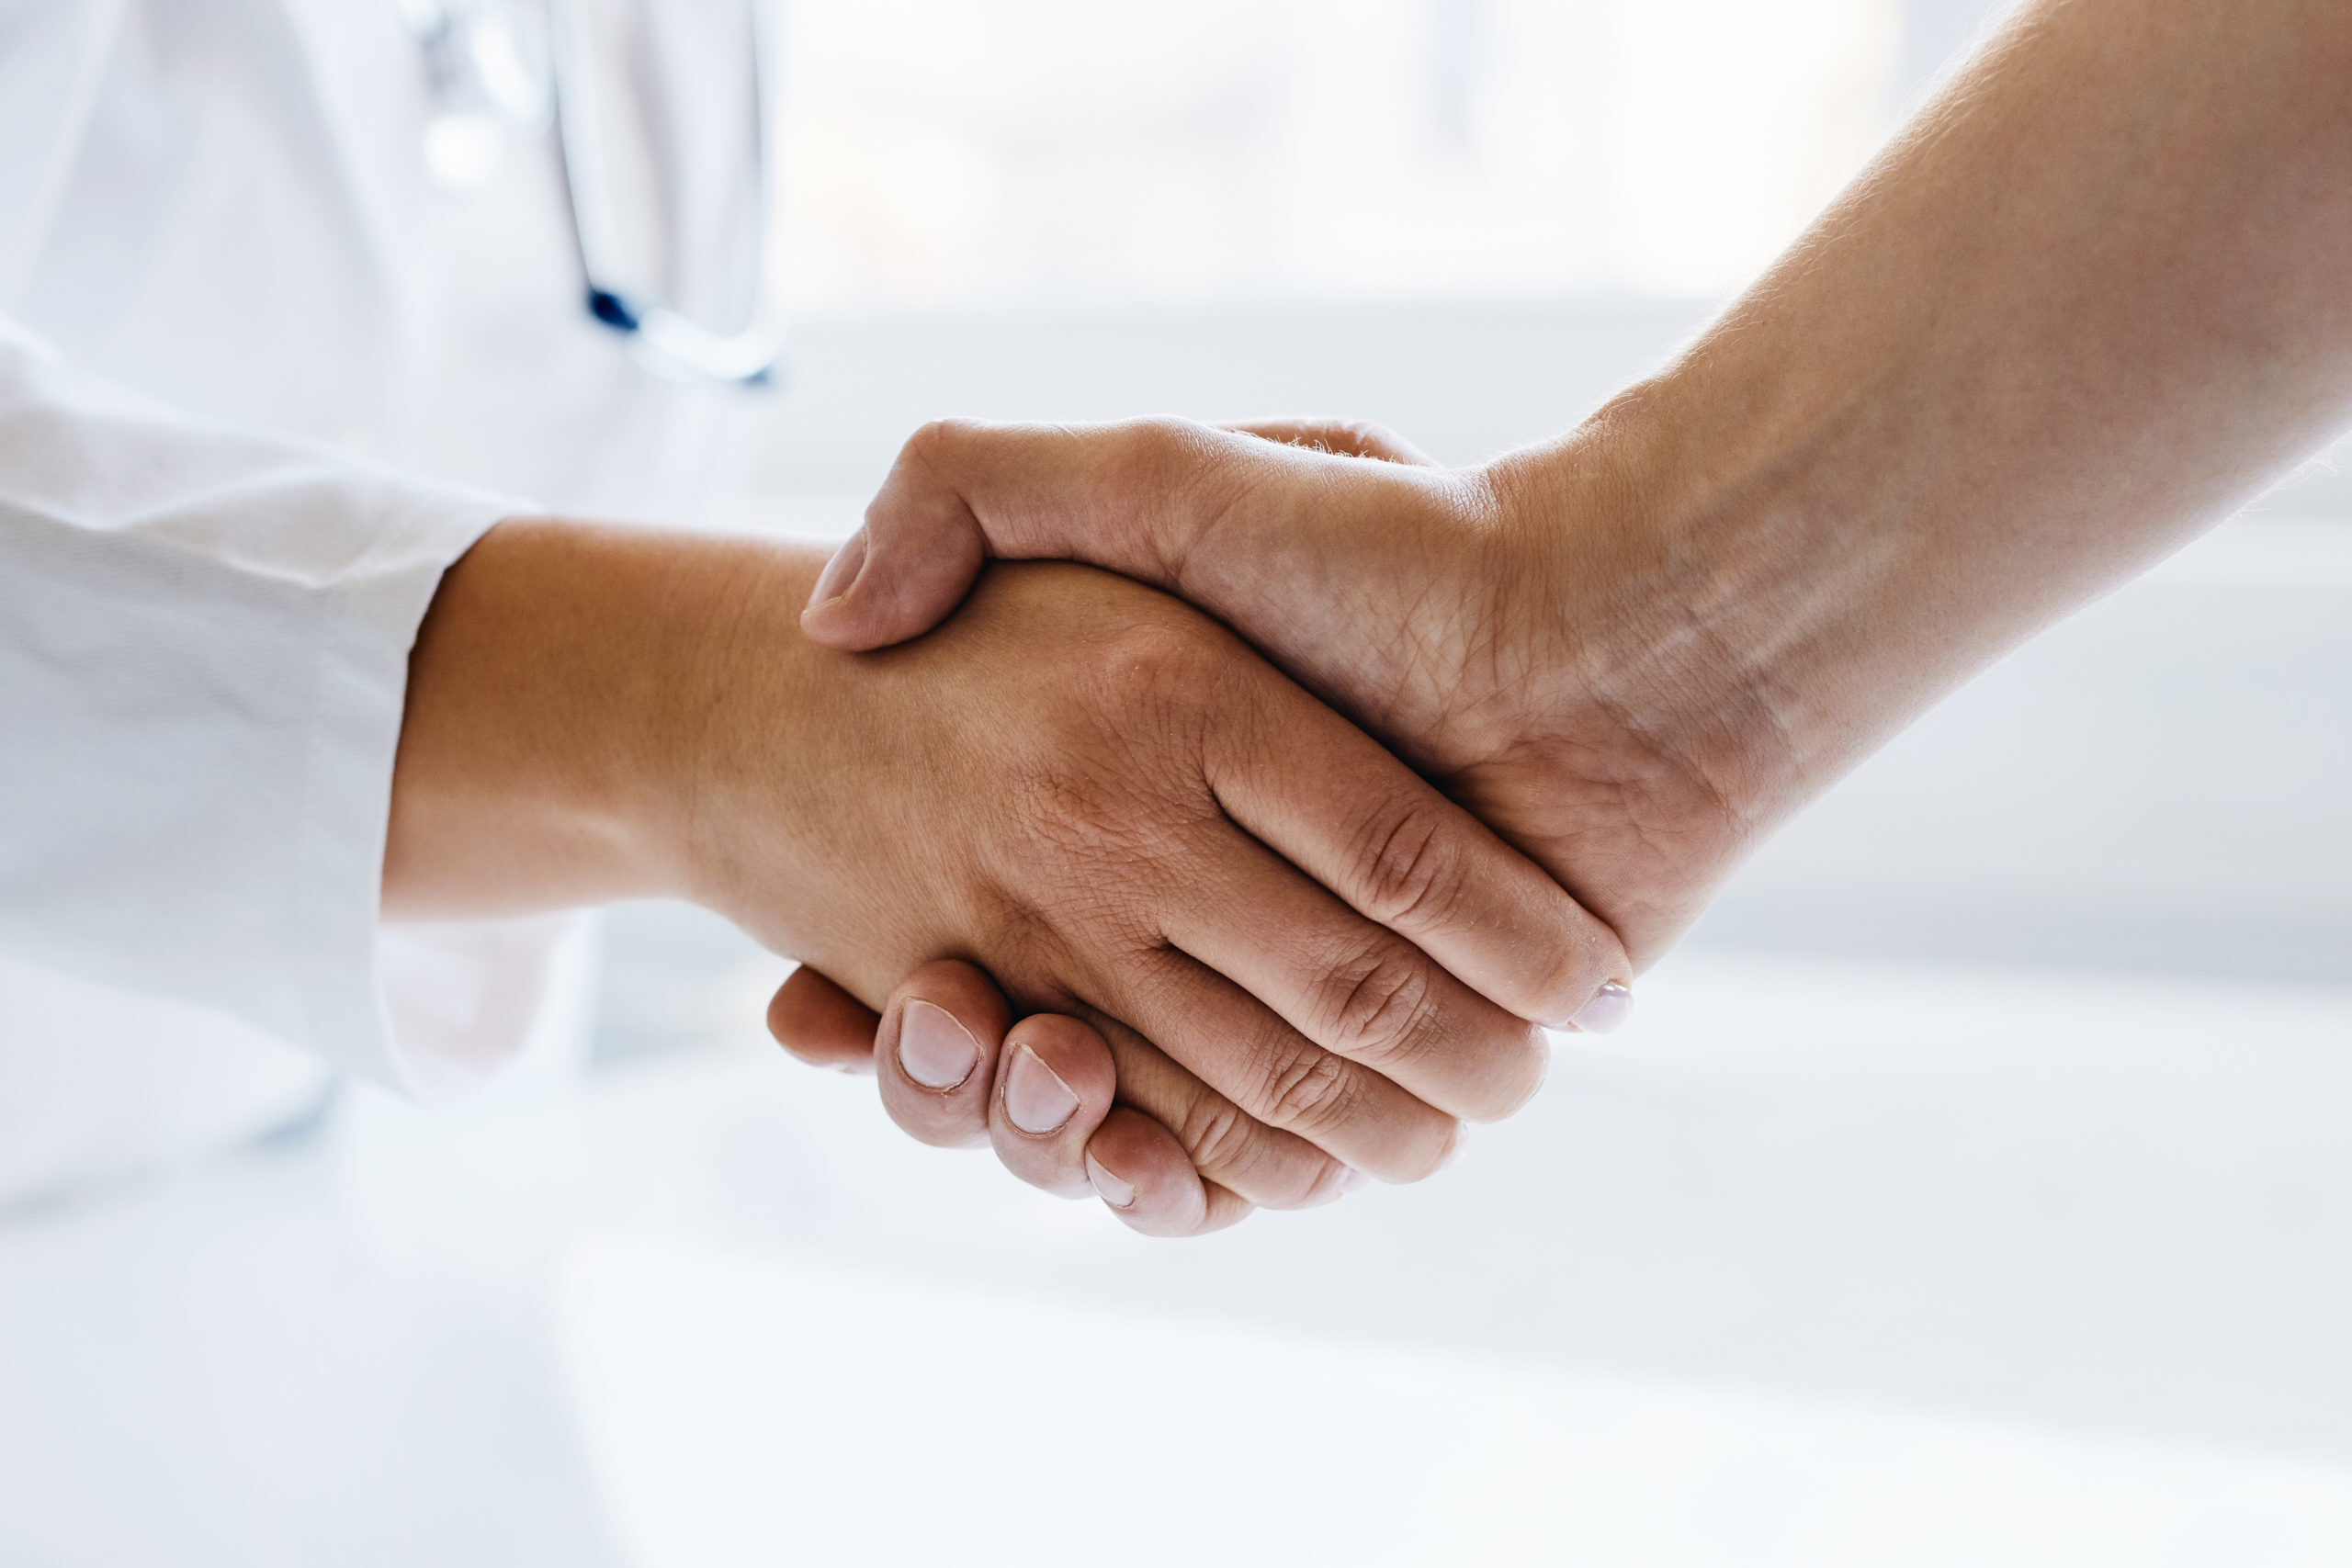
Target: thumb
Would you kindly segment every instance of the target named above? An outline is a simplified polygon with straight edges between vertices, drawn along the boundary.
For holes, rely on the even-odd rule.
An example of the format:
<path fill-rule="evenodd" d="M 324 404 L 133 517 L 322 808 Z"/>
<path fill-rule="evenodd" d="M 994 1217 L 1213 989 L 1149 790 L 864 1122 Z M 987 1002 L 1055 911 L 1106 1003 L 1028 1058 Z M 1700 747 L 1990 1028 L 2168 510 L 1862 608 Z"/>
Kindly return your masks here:
<path fill-rule="evenodd" d="M 944 621 L 964 598 L 988 558 L 1080 560 L 1161 587 L 1173 587 L 1192 544 L 1241 493 L 1249 469 L 1287 449 L 1255 436 L 1179 420 L 1147 420 L 1093 426 L 938 422 L 909 440 L 866 513 L 865 525 L 830 562 L 802 615 L 803 631 L 815 642 L 853 652 L 882 648 L 919 635 Z"/>

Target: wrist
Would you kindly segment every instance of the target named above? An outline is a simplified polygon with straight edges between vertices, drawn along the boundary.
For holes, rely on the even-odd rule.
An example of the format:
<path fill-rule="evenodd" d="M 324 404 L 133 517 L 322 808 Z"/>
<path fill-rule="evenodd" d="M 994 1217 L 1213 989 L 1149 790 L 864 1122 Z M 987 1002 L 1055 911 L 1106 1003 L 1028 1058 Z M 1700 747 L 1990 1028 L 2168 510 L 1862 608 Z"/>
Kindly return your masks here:
<path fill-rule="evenodd" d="M 666 664 L 664 711 L 655 733 L 664 757 L 647 772 L 662 798 L 638 814 L 662 822 L 661 856 L 672 894 L 716 911 L 766 941 L 775 937 L 776 917 L 801 903 L 807 869 L 821 857 L 822 807 L 838 781 L 827 779 L 820 734 L 859 720 L 837 677 L 859 660 L 810 644 L 799 625 L 800 612 L 827 560 L 823 552 L 752 539 L 708 538 L 684 565 L 692 626 Z M 778 866 L 797 868 L 779 884 Z"/>
<path fill-rule="evenodd" d="M 1830 491 L 1837 476 L 1822 438 L 1803 424 L 1734 426 L 1671 378 L 1634 389 L 1560 442 L 1498 459 L 1489 475 L 1530 567 L 1524 575 L 1547 630 L 1554 700 L 1564 712 L 1605 711 L 1645 749 L 1695 778 L 1732 818 L 1751 827 L 1779 818 L 1840 772 L 1875 726 L 1873 697 L 1862 690 L 1872 605 L 1905 569 L 1898 538 L 1871 538 L 1849 525 L 1855 509 Z"/>
<path fill-rule="evenodd" d="M 709 555 L 719 540 L 533 518 L 493 527 L 446 576 L 413 652 L 386 854 L 386 912 L 413 918 L 484 917 L 690 891 L 696 758 L 710 699 L 712 648 L 729 626 L 729 575 Z"/>

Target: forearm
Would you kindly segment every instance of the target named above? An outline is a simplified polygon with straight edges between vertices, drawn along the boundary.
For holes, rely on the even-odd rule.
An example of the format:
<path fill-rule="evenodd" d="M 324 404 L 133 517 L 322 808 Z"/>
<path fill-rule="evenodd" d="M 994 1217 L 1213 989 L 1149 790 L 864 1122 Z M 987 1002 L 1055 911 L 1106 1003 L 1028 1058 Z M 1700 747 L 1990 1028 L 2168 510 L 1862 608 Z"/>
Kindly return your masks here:
<path fill-rule="evenodd" d="M 384 877 L 384 910 L 395 918 L 469 918 L 696 891 L 695 810 L 708 775 L 714 712 L 736 682 L 759 680 L 763 714 L 788 727 L 797 685 L 790 671 L 811 653 L 795 637 L 773 637 L 751 665 L 725 654 L 762 595 L 797 604 L 820 563 L 805 552 L 753 542 L 542 520 L 515 520 L 493 528 L 447 575 L 417 637 L 398 756 Z"/>
<path fill-rule="evenodd" d="M 1668 373 L 1629 393 L 1563 446 L 1505 461 L 1500 481 L 1561 519 L 1581 565 L 1628 571 L 1679 605 L 1686 624 L 1649 675 L 1660 710 L 1710 682 L 1771 730 L 1770 756 L 1745 760 L 1762 815 L 1826 778 L 1928 701 L 2046 622 L 2175 547 L 2322 442 L 2352 407 L 2352 10 L 2326 0 L 2062 0 L 2032 6 L 1758 287 Z M 1614 531 L 1589 523 L 1602 502 L 1622 507 Z"/>

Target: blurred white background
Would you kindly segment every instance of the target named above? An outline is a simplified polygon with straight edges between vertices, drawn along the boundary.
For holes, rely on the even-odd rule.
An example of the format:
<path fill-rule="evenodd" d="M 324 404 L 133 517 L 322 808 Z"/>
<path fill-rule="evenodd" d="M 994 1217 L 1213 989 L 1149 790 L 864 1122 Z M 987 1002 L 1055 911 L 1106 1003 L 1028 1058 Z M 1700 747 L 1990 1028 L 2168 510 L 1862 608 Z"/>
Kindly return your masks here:
<path fill-rule="evenodd" d="M 1400 414 L 1442 455 L 1457 457 L 1546 432 L 1700 317 L 1687 302 L 1732 294 L 1864 163 L 1923 75 L 1979 18 L 1975 0 L 1905 8 L 1898 0 L 1202 0 L 1183 5 L 1031 0 L 977 6 L 882 0 L 792 9 L 775 283 L 797 329 L 800 379 L 763 474 L 770 489 L 866 491 L 910 423 L 933 411 L 1074 414 L 1318 406 Z"/>
<path fill-rule="evenodd" d="M 355 1093 L 311 1135 L 142 1189 L 16 1214 L 0 1232 L 0 1387 L 57 1414 L 0 1467 L 40 1508 L 0 1508 L 0 1563 L 640 1563 L 1010 1562 L 2341 1564 L 2352 1555 L 2352 492 L 2321 465 L 2172 564 L 2003 663 L 1818 805 L 1750 867 L 1608 1043 L 1565 1043 L 1546 1092 L 1440 1180 L 1172 1247 L 1017 1187 L 980 1157 L 919 1149 L 887 1127 L 866 1086 L 797 1070 L 762 1042 L 760 1008 L 786 966 L 691 909 L 638 906 L 605 922 L 595 1070 L 434 1118 Z M 1983 0 L 800 0 L 790 11 L 778 276 L 794 348 L 736 524 L 841 536 L 907 433 L 929 416 L 1368 415 L 1459 461 L 1555 431 L 1669 353 L 1848 180 L 1988 14 Z M 343 1325 L 296 1391 L 266 1371 L 328 1318 Z"/>
<path fill-rule="evenodd" d="M 800 6 L 789 35 L 794 90 L 786 132 L 791 195 L 783 290 L 801 310 L 1283 299 L 1524 298 L 1606 289 L 1691 297 L 1734 289 L 1783 245 L 1877 145 L 1902 88 L 1904 11 L 1896 0 L 1793 0 L 1771 6 L 1700 0 L 1204 0 L 1176 6 L 1032 0 L 978 6 L 880 0 L 865 6 Z"/>

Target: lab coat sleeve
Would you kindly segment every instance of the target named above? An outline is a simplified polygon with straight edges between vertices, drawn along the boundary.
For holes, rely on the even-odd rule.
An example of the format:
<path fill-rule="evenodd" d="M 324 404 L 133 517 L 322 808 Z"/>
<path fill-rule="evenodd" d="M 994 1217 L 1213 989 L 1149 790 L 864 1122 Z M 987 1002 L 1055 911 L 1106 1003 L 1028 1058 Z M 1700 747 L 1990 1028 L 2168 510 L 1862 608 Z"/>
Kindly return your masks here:
<path fill-rule="evenodd" d="M 519 1047 L 536 1013 L 558 924 L 544 921 L 410 931 L 379 928 L 380 874 L 409 651 L 443 571 L 492 524 L 528 508 L 508 499 L 409 479 L 288 441 L 201 426 L 77 371 L 0 320 L 0 952 L 119 988 L 209 1007 L 318 1053 L 338 1066 L 430 1096 L 458 1089 Z"/>

